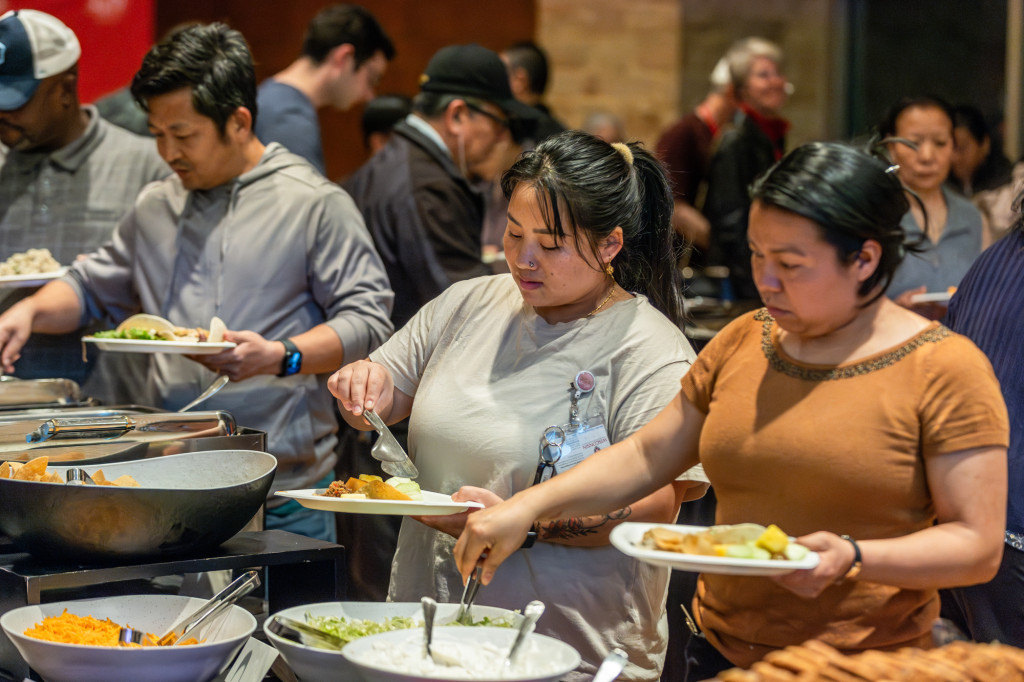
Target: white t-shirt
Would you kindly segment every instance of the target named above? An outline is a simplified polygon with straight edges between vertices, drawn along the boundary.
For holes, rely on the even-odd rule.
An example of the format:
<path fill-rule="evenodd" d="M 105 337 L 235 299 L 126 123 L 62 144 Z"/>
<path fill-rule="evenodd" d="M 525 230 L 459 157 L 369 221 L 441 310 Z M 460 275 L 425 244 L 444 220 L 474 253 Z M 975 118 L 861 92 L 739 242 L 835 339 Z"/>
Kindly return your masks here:
<path fill-rule="evenodd" d="M 370 357 L 390 369 L 398 389 L 415 398 L 410 419 L 409 450 L 419 469 L 422 489 L 452 494 L 464 485 L 480 486 L 506 498 L 532 484 L 539 460 L 540 437 L 547 426 L 569 422 L 571 380 L 583 369 L 596 377 L 596 388 L 578 401 L 581 420 L 601 416 L 611 442 L 622 440 L 655 416 L 679 393 L 679 381 L 696 355 L 681 332 L 642 296 L 615 304 L 593 316 L 568 323 L 548 324 L 523 300 L 510 274 L 457 282 L 426 306 Z M 628 652 L 630 661 L 622 679 L 659 680 L 667 639 L 665 608 L 669 571 L 637 562 L 608 545 L 591 549 L 538 542 L 533 548 L 516 552 L 500 567 L 492 583 L 480 589 L 476 603 L 521 610 L 530 600 L 539 599 L 548 606 L 537 629 L 577 647 L 585 663 L 566 680 L 588 680 L 606 653 L 617 645 Z M 428 594 L 443 602 L 459 602 L 463 586 L 452 557 L 455 539 L 410 519 L 403 521 L 392 571 L 389 599 L 413 602 Z M 706 481 L 697 466 L 681 477 Z"/>

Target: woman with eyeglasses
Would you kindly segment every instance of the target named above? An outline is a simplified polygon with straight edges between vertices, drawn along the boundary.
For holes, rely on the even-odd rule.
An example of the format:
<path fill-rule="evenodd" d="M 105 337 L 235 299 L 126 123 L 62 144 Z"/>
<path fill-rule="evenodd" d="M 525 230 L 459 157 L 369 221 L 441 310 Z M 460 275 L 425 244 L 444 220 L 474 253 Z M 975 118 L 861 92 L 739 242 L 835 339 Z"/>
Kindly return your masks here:
<path fill-rule="evenodd" d="M 729 280 L 736 298 L 755 300 L 757 292 L 750 274 L 749 251 L 746 238 L 750 203 L 748 188 L 755 179 L 781 158 L 785 150 L 785 138 L 790 125 L 781 112 L 792 89 L 783 73 L 783 51 L 775 44 L 759 37 L 749 37 L 735 43 L 723 58 L 727 64 L 739 110 L 736 126 L 723 131 L 709 164 L 707 194 L 703 210 L 711 225 L 709 263 L 729 267 Z"/>
<path fill-rule="evenodd" d="M 670 401 L 695 355 L 681 331 L 682 304 L 670 223 L 673 204 L 663 167 L 639 144 L 609 144 L 584 132 L 569 131 L 550 138 L 523 156 L 503 175 L 502 188 L 510 203 L 503 246 L 510 273 L 455 284 L 428 305 L 367 360 L 345 366 L 329 380 L 345 420 L 355 428 L 368 430 L 362 411 L 372 408 L 389 424 L 410 416 L 409 445 L 422 488 L 491 506 L 543 480 L 561 477 L 597 452 L 635 432 Z M 534 598 L 548 605 L 537 630 L 572 644 L 585 663 L 566 680 L 588 681 L 603 657 L 614 647 L 626 649 L 630 660 L 623 679 L 658 681 L 666 649 L 665 603 L 669 571 L 639 564 L 609 546 L 609 531 L 622 521 L 674 522 L 681 500 L 701 495 L 707 487 L 699 467 L 620 508 L 594 515 L 560 517 L 534 526 L 525 547 L 510 557 L 508 570 L 478 594 L 477 603 L 519 609 Z M 451 552 L 469 514 L 404 520 L 394 561 L 389 598 L 416 602 L 425 594 L 446 602 L 458 602 L 464 585 Z"/>
<path fill-rule="evenodd" d="M 775 523 L 820 556 L 817 567 L 772 577 L 701 574 L 693 607 L 704 637 L 691 637 L 687 648 L 688 680 L 705 680 L 732 666 L 749 667 L 775 650 L 816 638 L 844 652 L 932 645 L 931 626 L 939 612 L 938 588 L 986 582 L 1000 566 L 1007 491 L 1008 414 L 990 363 L 969 340 L 892 302 L 884 292 L 902 258 L 905 237 L 899 222 L 909 206 L 899 181 L 884 162 L 845 145 L 816 143 L 799 147 L 754 184 L 749 234 L 754 278 L 766 307 L 734 320 L 703 349 L 675 399 L 645 427 L 565 473 L 470 516 L 454 553 L 465 576 L 485 553 L 482 581 L 501 578 L 503 563 L 534 523 L 551 518 L 605 513 L 658 489 L 700 461 L 717 495 L 716 523 Z"/>

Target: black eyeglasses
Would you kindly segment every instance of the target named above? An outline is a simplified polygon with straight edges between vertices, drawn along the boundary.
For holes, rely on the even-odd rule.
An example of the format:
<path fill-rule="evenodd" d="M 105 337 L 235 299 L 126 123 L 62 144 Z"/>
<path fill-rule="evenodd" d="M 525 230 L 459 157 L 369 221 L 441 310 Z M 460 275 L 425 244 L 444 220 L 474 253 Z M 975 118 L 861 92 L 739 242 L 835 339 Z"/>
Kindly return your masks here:
<path fill-rule="evenodd" d="M 466 101 L 465 103 L 467 108 L 492 120 L 502 127 L 506 129 L 510 127 L 510 122 L 508 118 L 500 116 L 486 110 L 480 106 Z"/>

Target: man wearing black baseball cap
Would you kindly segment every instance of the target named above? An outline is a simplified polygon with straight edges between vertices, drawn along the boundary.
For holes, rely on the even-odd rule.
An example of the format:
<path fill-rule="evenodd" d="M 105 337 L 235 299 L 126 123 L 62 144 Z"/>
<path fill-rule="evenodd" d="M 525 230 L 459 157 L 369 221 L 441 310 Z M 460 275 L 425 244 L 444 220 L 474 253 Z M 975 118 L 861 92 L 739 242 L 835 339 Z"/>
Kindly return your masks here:
<path fill-rule="evenodd" d="M 481 259 L 482 198 L 469 185 L 480 177 L 493 154 L 512 138 L 524 133 L 535 118 L 535 110 L 517 101 L 511 93 L 506 68 L 494 51 L 472 44 L 443 47 L 432 57 L 420 79 L 420 92 L 413 100 L 413 113 L 396 126 L 392 140 L 352 176 L 345 186 L 360 208 L 384 262 L 396 296 L 392 319 L 397 328 L 409 320 L 416 311 L 454 282 L 492 273 Z"/>
<path fill-rule="evenodd" d="M 109 239 L 118 220 L 131 207 L 139 191 L 148 183 L 168 175 L 170 170 L 159 157 L 152 141 L 111 125 L 100 117 L 94 106 L 81 106 L 78 94 L 78 62 L 82 51 L 74 32 L 53 15 L 29 9 L 6 12 L 0 18 L 0 141 L 8 150 L 0 150 L 0 260 L 33 248 L 47 247 L 61 265 L 70 265 L 78 256 L 92 251 Z M 113 402 L 127 402 L 128 394 L 114 389 L 128 372 L 125 360 L 114 360 L 109 355 L 89 364 L 82 363 L 79 335 L 75 334 L 45 337 L 24 352 L 15 372 L 21 378 L 68 378 L 82 383 L 91 369 L 89 394 Z M 30 293 L 31 289 L 8 290 L 0 298 L 0 313 Z"/>
<path fill-rule="evenodd" d="M 481 236 L 483 217 L 483 199 L 470 185 L 482 176 L 494 173 L 489 168 L 511 139 L 525 137 L 535 114 L 531 108 L 516 101 L 510 90 L 507 72 L 497 53 L 473 44 L 444 47 L 433 56 L 420 78 L 420 93 L 413 99 L 413 112 L 395 126 L 390 141 L 354 174 L 345 185 L 364 216 L 395 292 L 392 320 L 396 329 L 406 323 L 420 308 L 454 282 L 493 273 L 482 260 Z M 351 556 L 349 569 L 353 590 L 369 598 L 386 598 L 391 560 L 396 546 L 398 527 L 389 517 L 348 517 L 340 528 Z M 361 471 L 373 466 L 373 460 L 356 446 L 342 451 L 337 470 Z M 390 427 L 402 439 L 407 425 L 405 421 Z"/>

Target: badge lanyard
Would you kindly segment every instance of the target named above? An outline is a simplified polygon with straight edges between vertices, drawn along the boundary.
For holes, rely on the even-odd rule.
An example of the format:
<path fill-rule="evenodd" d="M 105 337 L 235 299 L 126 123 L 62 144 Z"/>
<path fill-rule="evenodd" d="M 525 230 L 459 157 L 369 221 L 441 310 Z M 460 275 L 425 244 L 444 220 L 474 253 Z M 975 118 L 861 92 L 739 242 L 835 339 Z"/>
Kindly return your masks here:
<path fill-rule="evenodd" d="M 545 429 L 540 440 L 540 455 L 533 485 L 546 480 L 560 471 L 564 471 L 578 463 L 597 450 L 609 445 L 607 434 L 600 416 L 581 421 L 579 413 L 579 402 L 580 398 L 591 393 L 596 385 L 595 376 L 590 372 L 585 370 L 579 372 L 570 383 L 570 409 L 569 422 L 563 427 L 554 424 Z"/>

